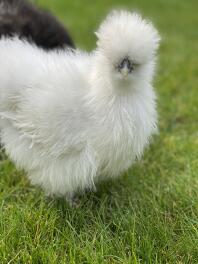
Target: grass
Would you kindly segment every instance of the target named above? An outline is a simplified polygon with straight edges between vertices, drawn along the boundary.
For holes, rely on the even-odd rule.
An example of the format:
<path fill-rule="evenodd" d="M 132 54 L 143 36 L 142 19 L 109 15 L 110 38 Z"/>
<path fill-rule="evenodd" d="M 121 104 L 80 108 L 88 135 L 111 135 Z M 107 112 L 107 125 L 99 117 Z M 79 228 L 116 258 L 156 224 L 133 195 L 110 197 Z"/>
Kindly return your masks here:
<path fill-rule="evenodd" d="M 109 181 L 101 184 L 96 194 L 90 194 L 82 198 L 81 206 L 76 209 L 70 209 L 63 200 L 46 200 L 43 193 L 36 188 L 29 185 L 24 173 L 17 171 L 8 159 L 4 158 L 0 161 L 0 263 L 91 263 L 135 263 L 198 263 L 198 111 L 198 68 L 197 61 L 198 47 L 197 43 L 198 35 L 197 27 L 198 23 L 198 18 L 197 14 L 198 4 L 197 0 L 149 0 L 119 0 L 74 1 L 56 0 L 38 0 L 37 3 L 52 10 L 67 26 L 71 32 L 75 41 L 78 46 L 89 50 L 95 46 L 95 38 L 93 33 L 97 26 L 109 9 L 116 6 L 123 6 L 140 10 L 144 15 L 151 18 L 159 29 L 163 39 L 159 54 L 159 67 L 155 84 L 158 95 L 159 127 L 161 132 L 155 139 L 152 145 L 146 152 L 141 162 L 137 164 L 118 180 L 114 182 Z"/>

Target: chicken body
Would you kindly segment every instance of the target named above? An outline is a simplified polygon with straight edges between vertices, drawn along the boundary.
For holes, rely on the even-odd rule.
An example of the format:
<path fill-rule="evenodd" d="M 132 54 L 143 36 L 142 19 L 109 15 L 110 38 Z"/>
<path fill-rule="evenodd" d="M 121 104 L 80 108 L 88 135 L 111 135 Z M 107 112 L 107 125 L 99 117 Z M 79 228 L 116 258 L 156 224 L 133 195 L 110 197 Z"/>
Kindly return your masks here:
<path fill-rule="evenodd" d="M 107 177 L 116 177 L 129 168 L 134 161 L 141 156 L 152 135 L 156 130 L 157 115 L 155 105 L 155 94 L 151 84 L 154 66 L 153 57 L 144 63 L 142 57 L 141 65 L 136 68 L 129 79 L 122 76 L 122 69 L 126 59 L 121 64 L 121 69 L 117 73 L 117 68 L 107 55 L 100 42 L 96 50 L 90 54 L 76 50 L 75 53 L 66 51 L 48 53 L 20 40 L 16 39 L 5 39 L 0 41 L 0 119 L 1 139 L 8 154 L 17 165 L 26 170 L 32 183 L 41 186 L 49 195 L 64 196 L 70 196 L 79 191 L 93 187 L 98 180 Z M 112 23 L 120 17 L 120 13 L 111 15 Z M 126 46 L 123 55 L 121 51 L 119 60 L 125 58 Z M 126 12 L 125 16 L 135 16 L 130 13 Z M 102 41 L 101 31 L 98 41 Z M 132 17 L 132 22 L 138 19 Z"/>

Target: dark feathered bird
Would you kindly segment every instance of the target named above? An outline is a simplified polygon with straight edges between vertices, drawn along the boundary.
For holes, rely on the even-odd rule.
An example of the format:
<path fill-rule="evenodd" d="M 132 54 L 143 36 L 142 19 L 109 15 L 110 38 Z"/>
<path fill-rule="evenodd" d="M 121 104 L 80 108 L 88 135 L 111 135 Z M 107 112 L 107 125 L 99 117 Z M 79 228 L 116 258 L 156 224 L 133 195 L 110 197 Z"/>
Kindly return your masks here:
<path fill-rule="evenodd" d="M 65 46 L 69 47 L 74 48 L 74 44 L 68 32 L 60 22 L 52 15 L 48 12 L 44 10 L 39 9 L 29 2 L 22 0 L 0 0 L 0 37 L 5 36 L 11 36 L 16 35 L 29 41 L 34 43 L 38 46 L 48 50 L 56 48 L 64 48 Z"/>

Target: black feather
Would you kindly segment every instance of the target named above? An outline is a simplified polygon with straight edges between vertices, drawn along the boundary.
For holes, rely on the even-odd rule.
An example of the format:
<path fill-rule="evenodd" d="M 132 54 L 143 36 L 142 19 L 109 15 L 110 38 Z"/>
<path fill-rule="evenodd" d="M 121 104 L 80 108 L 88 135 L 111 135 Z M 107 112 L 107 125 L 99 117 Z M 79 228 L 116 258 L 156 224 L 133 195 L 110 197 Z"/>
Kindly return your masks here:
<path fill-rule="evenodd" d="M 0 0 L 0 37 L 5 36 L 11 36 L 18 35 L 18 36 L 36 44 L 38 46 L 48 50 L 50 49 L 59 48 L 69 47 L 74 48 L 74 44 L 68 32 L 60 22 L 52 15 L 48 12 L 40 9 L 36 7 L 32 4 L 24 0 Z"/>

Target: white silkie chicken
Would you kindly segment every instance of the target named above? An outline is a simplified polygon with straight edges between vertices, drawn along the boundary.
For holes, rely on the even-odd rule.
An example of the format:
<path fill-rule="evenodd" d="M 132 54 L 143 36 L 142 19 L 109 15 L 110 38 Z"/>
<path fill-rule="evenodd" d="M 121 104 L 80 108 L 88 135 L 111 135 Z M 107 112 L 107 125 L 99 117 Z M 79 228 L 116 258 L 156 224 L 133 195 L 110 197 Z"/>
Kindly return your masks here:
<path fill-rule="evenodd" d="M 72 52 L 68 50 L 48 53 L 26 42 L 16 39 L 4 39 L 0 41 L 0 119 L 1 139 L 8 154 L 17 166 L 26 170 L 32 183 L 41 186 L 49 195 L 64 196 L 71 199 L 75 193 L 93 187 L 98 180 L 107 177 L 116 177 L 129 168 L 137 158 L 140 158 L 144 151 L 157 127 L 157 119 L 155 97 L 152 85 L 155 63 L 156 51 L 158 47 L 160 38 L 156 30 L 151 23 L 141 18 L 138 14 L 125 11 L 115 11 L 109 14 L 96 33 L 98 40 L 96 50 L 89 54 L 81 51 Z"/>

